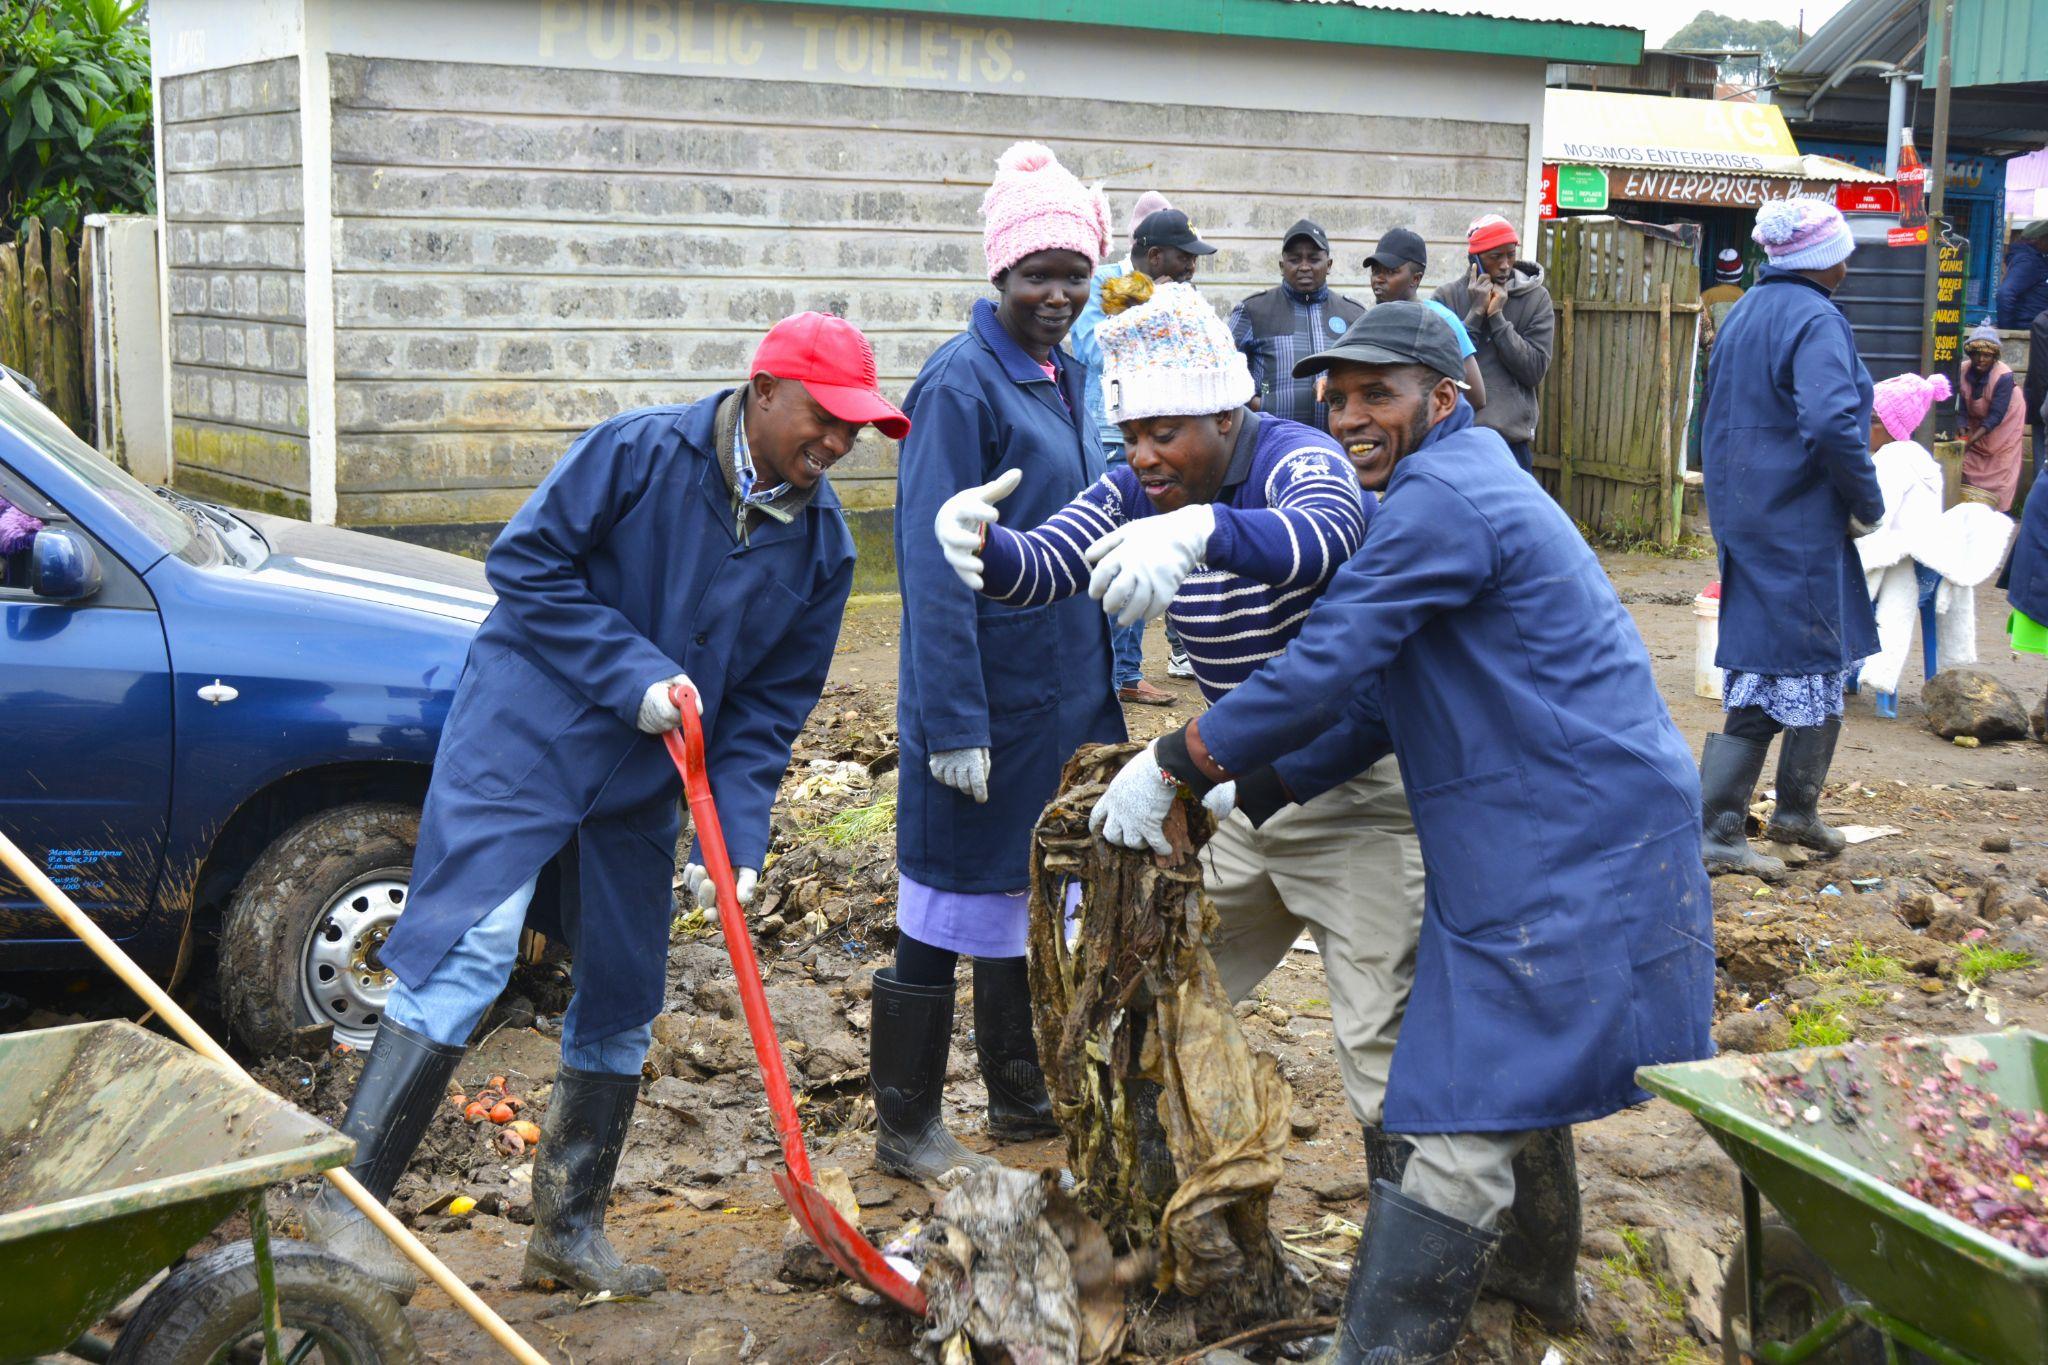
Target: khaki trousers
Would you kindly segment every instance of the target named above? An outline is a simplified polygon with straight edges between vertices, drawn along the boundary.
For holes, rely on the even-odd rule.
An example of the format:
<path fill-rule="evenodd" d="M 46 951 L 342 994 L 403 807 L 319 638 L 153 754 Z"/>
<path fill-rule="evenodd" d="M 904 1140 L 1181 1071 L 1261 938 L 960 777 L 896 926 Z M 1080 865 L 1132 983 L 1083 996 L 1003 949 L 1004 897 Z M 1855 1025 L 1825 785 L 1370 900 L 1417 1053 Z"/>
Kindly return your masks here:
<path fill-rule="evenodd" d="M 1205 889 L 1221 921 L 1211 948 L 1223 986 L 1234 1002 L 1245 997 L 1279 964 L 1305 928 L 1319 949 L 1328 983 L 1337 1058 L 1349 1104 L 1362 1123 L 1379 1124 L 1396 1036 L 1414 976 L 1416 946 L 1424 905 L 1424 865 L 1396 762 L 1390 756 L 1356 778 L 1303 805 L 1287 807 L 1259 829 L 1233 811 L 1203 851 Z"/>

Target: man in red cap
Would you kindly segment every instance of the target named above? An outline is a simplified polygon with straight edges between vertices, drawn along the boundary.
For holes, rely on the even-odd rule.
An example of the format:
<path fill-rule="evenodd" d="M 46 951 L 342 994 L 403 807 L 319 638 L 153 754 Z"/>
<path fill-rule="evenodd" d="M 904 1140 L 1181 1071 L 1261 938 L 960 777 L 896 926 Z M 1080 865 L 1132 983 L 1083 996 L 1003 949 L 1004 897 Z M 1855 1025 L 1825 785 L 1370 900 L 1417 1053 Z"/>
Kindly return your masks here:
<path fill-rule="evenodd" d="M 1487 400 L 1477 415 L 1477 424 L 1498 431 L 1524 471 L 1533 468 L 1532 438 L 1538 416 L 1538 392 L 1551 361 L 1555 325 L 1551 298 L 1543 282 L 1544 272 L 1539 264 L 1519 258 L 1519 237 L 1511 222 L 1496 213 L 1474 219 L 1468 230 L 1468 272 L 1436 289 L 1433 299 L 1460 316 L 1472 341 Z"/>
<path fill-rule="evenodd" d="M 341 1129 L 358 1143 L 351 1171 L 381 1200 L 390 1198 L 473 1032 L 508 978 L 528 916 L 573 950 L 575 991 L 562 1023 L 562 1055 L 533 1169 L 534 1226 L 524 1259 L 527 1283 L 639 1295 L 667 1286 L 659 1267 L 623 1264 L 604 1237 L 603 1214 L 637 1094 L 640 1068 L 664 994 L 681 782 L 659 736 L 682 724 L 671 687 L 693 688 L 741 899 L 749 900 L 768 845 L 770 807 L 796 735 L 824 685 L 853 576 L 855 545 L 825 475 L 868 423 L 899 440 L 910 424 L 879 392 L 873 351 L 858 329 L 841 318 L 806 312 L 777 324 L 759 346 L 748 383 L 687 405 L 638 409 L 598 425 L 575 442 L 499 536 L 485 562 L 498 601 L 473 642 L 443 733 L 420 827 L 409 902 L 379 956 L 398 979 Z M 362 1215 L 328 1188 L 305 1211 L 308 1235 L 362 1264 L 404 1299 L 418 1286 L 410 1267 Z M 701 902 L 711 895 L 695 851 L 685 877 Z"/>

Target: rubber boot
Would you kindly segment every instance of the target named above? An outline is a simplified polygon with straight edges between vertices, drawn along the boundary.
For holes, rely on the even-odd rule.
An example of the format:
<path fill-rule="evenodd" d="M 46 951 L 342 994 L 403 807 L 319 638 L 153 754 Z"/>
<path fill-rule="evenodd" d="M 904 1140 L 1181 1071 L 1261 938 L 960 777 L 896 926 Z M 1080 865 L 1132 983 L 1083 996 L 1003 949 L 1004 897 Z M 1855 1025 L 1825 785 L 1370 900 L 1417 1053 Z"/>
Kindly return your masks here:
<path fill-rule="evenodd" d="M 533 1232 L 529 1238 L 522 1279 L 529 1286 L 573 1289 L 584 1294 L 647 1295 L 667 1289 L 667 1278 L 656 1266 L 624 1263 L 606 1238 L 603 1218 L 637 1099 L 640 1075 L 596 1072 L 561 1065 L 550 1096 L 532 1176 Z"/>
<path fill-rule="evenodd" d="M 1562 1334 L 1575 1330 L 1580 1321 L 1577 1268 L 1581 1234 L 1581 1206 L 1572 1129 L 1567 1126 L 1540 1130 L 1531 1136 L 1513 1160 L 1515 1191 L 1512 1207 L 1502 1216 L 1499 1248 L 1485 1283 L 1486 1294 L 1515 1302 L 1531 1312 L 1548 1331 Z"/>
<path fill-rule="evenodd" d="M 387 1019 L 383 1020 L 339 1130 L 358 1144 L 348 1171 L 378 1200 L 387 1203 L 432 1118 L 446 1103 L 448 1083 L 465 1050 L 462 1046 L 440 1044 Z M 420 1277 L 413 1266 L 366 1217 L 333 1186 L 326 1183 L 304 1210 L 303 1223 L 307 1239 L 358 1265 L 405 1303 L 417 1291 Z"/>
<path fill-rule="evenodd" d="M 1336 1340 L 1315 1365 L 1432 1365 L 1450 1360 L 1474 1307 L 1499 1238 L 1406 1197 L 1391 1183 L 1374 1184 L 1364 1230 L 1354 1262 Z"/>
<path fill-rule="evenodd" d="M 1008 1142 L 1052 1136 L 1059 1134 L 1037 1052 L 1026 961 L 1021 959 L 974 960 L 974 1011 L 977 1054 L 988 1097 L 987 1132 L 995 1139 Z"/>
<path fill-rule="evenodd" d="M 1767 754 L 1769 745 L 1720 732 L 1706 736 L 1700 766 L 1703 819 L 1702 852 L 1708 873 L 1747 873 L 1773 882 L 1785 874 L 1783 861 L 1754 851 L 1745 836 L 1748 806 Z"/>
<path fill-rule="evenodd" d="M 884 1171 L 928 1183 L 954 1167 L 977 1169 L 996 1164 L 993 1158 L 972 1151 L 959 1143 L 943 1125 L 942 1102 L 955 1005 L 955 988 L 912 986 L 897 982 L 893 968 L 881 968 L 873 977 L 870 1037 L 871 1084 L 877 1116 L 876 1162 Z"/>
<path fill-rule="evenodd" d="M 1777 777 L 1777 806 L 1765 833 L 1769 839 L 1803 846 L 1828 855 L 1839 854 L 1847 843 L 1842 833 L 1820 820 L 1817 807 L 1831 764 L 1841 726 L 1839 717 L 1817 727 L 1788 727 L 1782 734 Z"/>
<path fill-rule="evenodd" d="M 1369 1184 L 1375 1184 L 1384 1181 L 1398 1187 L 1401 1183 L 1412 1148 L 1408 1142 L 1387 1132 L 1384 1128 L 1368 1123 L 1364 1128 L 1364 1142 Z"/>

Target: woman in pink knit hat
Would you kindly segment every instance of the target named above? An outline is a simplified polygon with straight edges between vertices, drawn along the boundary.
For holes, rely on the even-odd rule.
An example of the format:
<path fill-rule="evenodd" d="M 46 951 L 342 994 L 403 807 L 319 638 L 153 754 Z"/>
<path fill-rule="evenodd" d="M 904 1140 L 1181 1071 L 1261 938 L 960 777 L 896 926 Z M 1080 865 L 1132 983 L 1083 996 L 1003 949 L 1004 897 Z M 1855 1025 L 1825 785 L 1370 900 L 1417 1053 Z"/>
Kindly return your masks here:
<path fill-rule="evenodd" d="M 997 297 L 975 302 L 966 329 L 932 354 L 905 399 L 913 431 L 900 450 L 894 540 L 903 607 L 899 676 L 898 941 L 895 964 L 874 976 L 870 1068 L 878 1117 L 877 1158 L 882 1168 L 920 1180 L 992 1159 L 962 1147 L 942 1123 L 943 1087 L 953 1024 L 957 957 L 974 958 L 974 1038 L 988 1097 L 987 1132 L 999 1140 L 1056 1133 L 1033 1038 L 1025 955 L 1029 832 L 1054 791 L 1065 759 L 1082 743 L 1121 741 L 1126 732 L 1112 691 L 1108 619 L 1084 593 L 1050 605 L 1019 609 L 980 598 L 948 566 L 932 529 L 940 504 L 962 490 L 1002 479 L 1022 481 L 1001 514 L 1033 527 L 1062 508 L 1100 475 L 1104 457 L 1084 395 L 1084 369 L 1061 346 L 1088 300 L 1092 270 L 1108 251 L 1108 205 L 1039 144 L 1019 142 L 1004 153 L 981 206 L 987 271 Z"/>

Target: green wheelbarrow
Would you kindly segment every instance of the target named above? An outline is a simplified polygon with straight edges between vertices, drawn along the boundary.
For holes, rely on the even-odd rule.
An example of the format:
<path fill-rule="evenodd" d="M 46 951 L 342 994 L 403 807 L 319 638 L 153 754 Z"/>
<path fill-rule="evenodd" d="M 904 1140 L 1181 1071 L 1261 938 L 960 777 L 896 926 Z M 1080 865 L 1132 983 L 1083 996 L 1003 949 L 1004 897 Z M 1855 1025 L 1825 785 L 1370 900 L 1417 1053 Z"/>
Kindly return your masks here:
<path fill-rule="evenodd" d="M 1914 1121 L 1922 1121 L 1945 1076 L 1963 1076 L 2007 1110 L 2038 1111 L 2048 1099 L 2048 1037 L 2016 1032 L 1904 1039 L 1642 1068 L 1641 1086 L 1685 1109 L 1703 1124 L 1740 1169 L 1744 1240 L 1722 1290 L 1723 1346 L 1725 1361 L 1846 1365 L 1931 1361 L 1946 1365 L 2035 1365 L 2048 1360 L 2048 1258 L 2037 1258 L 1908 1194 L 1895 1183 L 1919 1172 Z"/>
<path fill-rule="evenodd" d="M 116 1020 L 0 1036 L 0 1301 L 0 1364 L 60 1351 L 121 1365 L 189 1365 L 257 1361 L 366 1365 L 417 1360 L 417 1351 L 398 1302 L 355 1266 L 305 1244 L 269 1238 L 262 1198 L 267 1186 L 347 1162 L 353 1141 L 173 1042 Z M 122 1299 L 182 1256 L 238 1208 L 247 1208 L 253 1237 L 179 1265 L 145 1297 L 113 1344 L 87 1334 Z"/>

